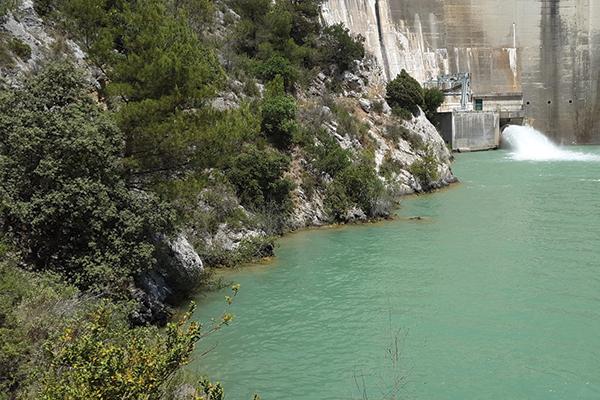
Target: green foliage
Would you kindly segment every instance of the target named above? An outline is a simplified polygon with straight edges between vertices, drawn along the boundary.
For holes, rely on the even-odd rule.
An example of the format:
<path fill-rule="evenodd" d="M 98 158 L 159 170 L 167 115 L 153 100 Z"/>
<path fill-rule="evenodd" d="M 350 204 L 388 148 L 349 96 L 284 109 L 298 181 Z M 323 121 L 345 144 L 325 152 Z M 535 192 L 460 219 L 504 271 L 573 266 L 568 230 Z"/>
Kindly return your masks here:
<path fill-rule="evenodd" d="M 332 109 L 335 115 L 338 126 L 338 132 L 342 135 L 346 135 L 352 138 L 359 139 L 362 143 L 367 141 L 369 127 L 366 124 L 362 122 L 352 113 L 350 108 L 338 105 L 334 105 Z"/>
<path fill-rule="evenodd" d="M 340 71 L 344 71 L 350 69 L 354 60 L 359 60 L 365 57 L 364 37 L 360 36 L 354 38 L 350 35 L 349 30 L 341 23 L 326 27 L 323 32 L 321 48 L 322 48 L 322 57 L 324 57 L 325 62 L 334 63 Z"/>
<path fill-rule="evenodd" d="M 416 116 L 419 111 L 419 107 L 424 108 L 424 102 L 423 91 L 420 84 L 403 69 L 398 76 L 387 84 L 386 91 L 386 99 L 389 105 L 394 109 L 399 109 L 397 113 L 403 117 L 407 116 L 400 109 L 408 111 Z"/>
<path fill-rule="evenodd" d="M 428 147 L 424 156 L 420 159 L 414 162 L 409 168 L 409 172 L 415 176 L 415 177 L 424 188 L 424 189 L 428 188 L 431 184 L 439 179 L 439 174 L 437 169 L 438 165 L 438 162 L 432 150 Z"/>
<path fill-rule="evenodd" d="M 389 153 L 385 156 L 380 168 L 380 173 L 385 179 L 389 181 L 393 179 L 394 175 L 398 175 L 405 167 L 402 163 L 392 158 Z"/>
<path fill-rule="evenodd" d="M 298 78 L 298 69 L 286 58 L 279 55 L 274 55 L 265 61 L 258 64 L 257 69 L 257 75 L 264 81 L 270 81 L 274 79 L 279 75 L 284 81 L 285 88 L 290 91 L 293 89 L 295 83 Z"/>
<path fill-rule="evenodd" d="M 189 360 L 198 341 L 216 332 L 231 322 L 234 317 L 226 311 L 208 327 L 201 329 L 201 325 L 190 320 L 193 309 L 163 329 L 152 327 L 131 328 L 128 317 L 133 305 L 125 303 L 113 303 L 83 295 L 74 288 L 63 283 L 54 275 L 27 272 L 17 268 L 12 261 L 2 261 L 0 265 L 0 398 L 24 398 L 55 400 L 120 399 L 163 399 L 172 378 Z M 219 393 L 218 386 L 203 378 L 197 389 L 198 394 Z M 233 285 L 226 299 L 227 307 L 231 305 L 239 290 L 239 285 Z"/>
<path fill-rule="evenodd" d="M 125 26 L 120 37 L 127 52 L 119 56 L 114 64 L 109 91 L 126 99 L 126 103 L 120 108 L 119 125 L 126 135 L 127 146 L 126 153 L 130 167 L 137 175 L 148 175 L 185 170 L 193 167 L 191 159 L 196 145 L 193 134 L 198 127 L 191 124 L 188 110 L 204 106 L 206 100 L 215 93 L 222 81 L 222 72 L 214 54 L 199 42 L 187 24 L 179 18 L 169 16 L 164 5 L 157 1 L 139 3 L 133 10 L 124 13 Z"/>
<path fill-rule="evenodd" d="M 317 135 L 318 142 L 307 145 L 306 148 L 307 153 L 312 166 L 320 173 L 324 173 L 333 178 L 351 165 L 350 152 L 341 148 L 335 139 L 329 134 L 321 130 Z"/>
<path fill-rule="evenodd" d="M 61 3 L 60 8 L 65 16 L 65 25 L 85 46 L 91 59 L 105 71 L 110 83 L 107 89 L 108 94 L 118 97 L 123 102 L 118 109 L 118 124 L 126 136 L 126 154 L 128 169 L 137 178 L 145 178 L 154 181 L 164 179 L 165 175 L 182 173 L 195 167 L 198 130 L 203 129 L 192 114 L 199 109 L 205 109 L 207 101 L 222 86 L 224 76 L 214 52 L 198 38 L 188 16 L 194 10 L 209 15 L 213 5 L 204 0 L 192 0 L 172 2 L 161 0 L 153 0 L 141 2 L 124 2 L 108 0 L 76 0 Z"/>
<path fill-rule="evenodd" d="M 39 15 L 43 17 L 48 15 L 54 10 L 56 6 L 57 0 L 34 0 L 34 8 L 35 10 L 38 14 Z"/>
<path fill-rule="evenodd" d="M 1 229 L 22 253 L 25 259 L 38 269 L 57 271 L 81 287 L 113 292 L 124 289 L 130 276 L 153 265 L 153 235 L 159 232 L 169 233 L 170 227 L 170 216 L 151 195 L 132 192 L 126 188 L 120 163 L 123 146 L 123 138 L 120 132 L 85 92 L 81 75 L 69 64 L 52 64 L 34 78 L 26 82 L 24 88 L 10 91 L 0 98 L 0 130 L 4 133 L 0 140 L 0 195 Z"/>
<path fill-rule="evenodd" d="M 7 35 L 0 32 L 0 67 L 5 68 L 11 68 L 14 66 L 15 62 L 13 55 L 9 48 L 8 43 L 9 40 Z"/>
<path fill-rule="evenodd" d="M 270 1 L 262 0 L 233 0 L 232 6 L 242 19 L 236 26 L 232 41 L 237 52 L 243 54 L 255 63 L 257 76 L 264 80 L 269 80 L 278 75 L 284 77 L 287 91 L 293 91 L 299 77 L 311 76 L 309 71 L 316 67 L 328 68 L 335 64 L 340 72 L 350 68 L 352 61 L 364 57 L 363 37 L 353 38 L 342 25 L 336 25 L 322 29 L 320 22 L 320 14 L 321 0 L 307 0 L 303 1 L 283 0 Z"/>
<path fill-rule="evenodd" d="M 41 396 L 45 399 L 88 399 L 99 398 L 113 399 L 122 398 L 149 399 L 159 399 L 162 394 L 162 386 L 181 366 L 187 363 L 196 343 L 201 337 L 200 325 L 195 322 L 187 323 L 191 314 L 186 314 L 180 321 L 169 324 L 164 335 L 161 335 L 155 327 L 143 328 L 130 328 L 126 318 L 127 310 L 102 300 L 100 304 L 69 322 L 65 328 L 45 346 L 49 369 L 41 380 Z"/>
<path fill-rule="evenodd" d="M 340 172 L 329 186 L 327 190 L 326 204 L 334 219 L 338 220 L 342 220 L 345 213 L 350 207 L 355 206 L 360 207 L 369 217 L 376 217 L 377 203 L 378 199 L 384 194 L 384 189 L 383 185 L 377 176 L 372 165 L 364 160 L 359 163 L 353 164 Z"/>
<path fill-rule="evenodd" d="M 297 112 L 296 102 L 293 97 L 285 94 L 282 89 L 281 78 L 278 76 L 267 88 L 266 94 L 263 100 L 261 109 L 262 117 L 262 130 L 271 143 L 281 149 L 288 149 L 292 143 L 293 138 L 297 128 L 296 116 Z"/>
<path fill-rule="evenodd" d="M 283 176 L 289 165 L 290 159 L 275 150 L 267 148 L 261 149 L 252 145 L 248 145 L 243 152 L 233 159 L 232 164 L 227 173 L 228 178 L 235 187 L 238 196 L 242 204 L 252 210 L 261 211 L 268 209 L 284 212 L 288 211 L 290 207 L 290 192 L 293 187 L 292 182 Z"/>
<path fill-rule="evenodd" d="M 435 118 L 437 113 L 437 109 L 444 103 L 444 93 L 440 90 L 436 88 L 423 88 L 424 102 L 424 111 L 428 119 L 432 122 Z"/>
<path fill-rule="evenodd" d="M 396 106 L 392 108 L 392 113 L 396 116 L 402 119 L 402 120 L 409 121 L 413 118 L 413 113 L 410 111 L 404 108 L 397 106 Z"/>
<path fill-rule="evenodd" d="M 39 369 L 46 366 L 38 360 L 42 357 L 40 348 L 49 336 L 56 331 L 60 323 L 59 317 L 73 306 L 69 304 L 77 293 L 75 289 L 60 282 L 56 276 L 45 274 L 36 274 L 18 269 L 13 262 L 2 260 L 0 264 L 0 398 L 4 398 L 3 394 L 11 398 L 17 391 L 22 391 L 24 386 L 32 382 Z"/>
<path fill-rule="evenodd" d="M 26 43 L 18 38 L 14 37 L 9 43 L 9 47 L 15 55 L 17 55 L 20 59 L 24 61 L 28 61 L 31 57 L 31 53 L 32 51 L 30 46 Z"/>
<path fill-rule="evenodd" d="M 372 111 L 378 114 L 379 114 L 383 113 L 384 109 L 384 101 L 378 100 L 379 101 L 374 101 L 372 104 Z"/>
<path fill-rule="evenodd" d="M 421 136 L 419 136 L 416 132 L 412 131 L 401 124 L 396 123 L 387 125 L 385 131 L 387 136 L 391 138 L 397 143 L 400 139 L 407 141 L 410 145 L 412 149 L 416 151 L 425 149 L 425 144 Z"/>
<path fill-rule="evenodd" d="M 266 257 L 272 256 L 275 245 L 276 236 L 258 236 L 244 239 L 240 242 L 238 247 L 233 250 L 223 248 L 219 246 L 204 247 L 201 243 L 197 245 L 198 254 L 202 257 L 204 263 L 209 266 L 214 267 L 234 267 L 244 263 L 258 261 Z"/>
<path fill-rule="evenodd" d="M 3 1 L 0 5 L 0 18 L 6 15 L 8 12 L 13 10 L 17 5 L 17 0 L 3 0 Z"/>

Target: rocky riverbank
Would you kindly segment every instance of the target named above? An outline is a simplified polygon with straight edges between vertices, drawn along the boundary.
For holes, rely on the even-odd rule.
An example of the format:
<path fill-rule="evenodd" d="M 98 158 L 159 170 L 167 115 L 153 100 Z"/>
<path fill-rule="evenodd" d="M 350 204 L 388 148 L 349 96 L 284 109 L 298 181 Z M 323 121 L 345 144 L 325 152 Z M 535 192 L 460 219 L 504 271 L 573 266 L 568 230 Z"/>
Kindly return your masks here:
<path fill-rule="evenodd" d="M 229 184 L 223 182 L 221 171 L 206 171 L 209 183 L 187 207 L 188 213 L 174 238 L 157 238 L 157 269 L 139 275 L 132 293 L 142 306 L 136 318 L 141 322 L 150 320 L 164 322 L 168 314 L 167 304 L 174 304 L 197 284 L 207 267 L 232 266 L 247 261 L 273 255 L 274 238 L 289 231 L 335 223 L 357 223 L 387 217 L 403 195 L 426 192 L 446 186 L 456 181 L 451 171 L 452 155 L 434 126 L 422 112 L 408 120 L 395 116 L 385 99 L 385 78 L 381 67 L 370 54 L 343 72 L 331 66 L 314 73 L 309 83 L 294 89 L 300 131 L 318 132 L 318 136 L 293 145 L 289 152 L 290 163 L 283 176 L 292 183 L 290 208 L 286 212 L 270 214 L 267 209 L 257 212 L 244 207 L 236 190 Z M 34 73 L 45 61 L 57 56 L 69 57 L 87 72 L 91 91 L 99 103 L 103 101 L 95 91 L 103 85 L 108 77 L 98 68 L 92 66 L 79 44 L 65 32 L 37 15 L 32 1 L 26 0 L 2 18 L 0 28 L 3 56 L 1 75 L 5 85 L 18 86 L 24 76 Z M 355 202 L 340 205 L 335 190 L 338 183 L 332 173 L 315 165 L 325 163 L 330 148 L 355 163 L 370 169 L 384 189 L 372 198 L 365 194 L 368 207 Z M 254 94 L 247 90 L 248 82 L 242 82 L 233 73 L 227 75 L 225 88 L 211 100 L 212 107 L 219 111 L 236 110 L 249 103 L 261 101 L 266 90 L 262 82 L 252 83 Z M 214 21 L 206 34 L 215 42 L 226 40 L 241 18 L 224 3 L 218 1 Z M 363 187 L 343 188 L 348 191 L 344 196 L 359 195 Z M 228 56 L 224 52 L 218 55 L 224 69 L 228 67 Z"/>

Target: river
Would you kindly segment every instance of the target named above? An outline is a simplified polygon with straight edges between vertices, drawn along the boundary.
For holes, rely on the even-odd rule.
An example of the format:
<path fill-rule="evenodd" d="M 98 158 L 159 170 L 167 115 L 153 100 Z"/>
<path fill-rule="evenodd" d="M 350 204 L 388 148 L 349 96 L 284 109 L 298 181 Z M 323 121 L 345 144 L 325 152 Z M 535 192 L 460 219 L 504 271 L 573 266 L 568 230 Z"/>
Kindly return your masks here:
<path fill-rule="evenodd" d="M 242 284 L 232 310 L 236 317 L 233 324 L 200 344 L 199 352 L 214 346 L 214 350 L 191 364 L 187 370 L 223 382 L 227 399 L 249 399 L 258 392 L 263 400 L 378 399 L 600 399 L 600 147 L 588 147 L 563 153 L 573 157 L 526 157 L 505 150 L 457 155 L 453 170 L 463 183 L 438 193 L 404 199 L 395 221 L 367 225 L 304 231 L 282 239 L 273 262 L 224 273 L 225 278 Z M 224 310 L 224 291 L 199 297 L 195 318 L 204 321 Z"/>

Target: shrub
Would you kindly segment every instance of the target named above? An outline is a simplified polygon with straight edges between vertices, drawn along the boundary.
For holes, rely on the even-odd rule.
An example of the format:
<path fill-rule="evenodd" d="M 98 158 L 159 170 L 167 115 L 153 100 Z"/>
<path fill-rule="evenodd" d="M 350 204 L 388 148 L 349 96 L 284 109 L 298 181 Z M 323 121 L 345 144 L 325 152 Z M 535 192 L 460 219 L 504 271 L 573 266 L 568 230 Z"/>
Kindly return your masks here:
<path fill-rule="evenodd" d="M 284 172 L 288 169 L 290 159 L 275 150 L 267 148 L 261 149 L 253 145 L 248 145 L 243 152 L 232 160 L 232 164 L 227 172 L 227 176 L 236 189 L 237 194 L 242 204 L 254 211 L 262 211 L 271 207 L 282 212 L 289 210 L 290 204 L 290 195 L 293 185 L 289 180 L 283 177 Z"/>
<path fill-rule="evenodd" d="M 392 108 L 392 113 L 403 120 L 408 121 L 412 120 L 413 116 L 412 112 L 404 108 L 397 106 L 396 106 Z"/>
<path fill-rule="evenodd" d="M 31 48 L 28 44 L 21 40 L 17 38 L 13 38 L 9 43 L 9 47 L 15 55 L 17 55 L 20 59 L 24 61 L 28 61 L 31 57 L 32 52 Z"/>
<path fill-rule="evenodd" d="M 15 8 L 17 4 L 17 0 L 3 0 L 1 4 L 0 5 L 0 18 L 1 18 L 6 15 L 9 11 L 11 11 Z"/>
<path fill-rule="evenodd" d="M 379 114 L 383 113 L 384 109 L 384 101 L 380 100 L 376 101 L 374 101 L 372 105 L 372 111 L 378 114 Z"/>
<path fill-rule="evenodd" d="M 444 93 L 440 90 L 436 88 L 426 88 L 423 90 L 424 98 L 424 111 L 428 119 L 432 122 L 435 118 L 437 113 L 437 109 L 444 103 Z"/>
<path fill-rule="evenodd" d="M 39 15 L 43 17 L 48 15 L 49 14 L 54 10 L 56 6 L 57 0 L 34 0 L 34 8 L 35 10 L 38 14 Z"/>
<path fill-rule="evenodd" d="M 0 263 L 0 398 L 4 394 L 11 398 L 16 398 L 15 393 L 23 390 L 26 385 L 34 380 L 34 376 L 38 369 L 47 367 L 39 360 L 43 355 L 40 350 L 47 338 L 59 329 L 61 316 L 74 307 L 72 303 L 77 293 L 76 289 L 61 282 L 56 276 L 48 274 L 36 274 L 24 271 L 16 267 L 14 262 L 3 259 Z"/>
<path fill-rule="evenodd" d="M 387 84 L 386 91 L 386 99 L 389 105 L 393 108 L 403 109 L 409 111 L 416 116 L 419 111 L 419 107 L 424 108 L 424 102 L 423 91 L 420 84 L 403 69 L 398 76 Z"/>
<path fill-rule="evenodd" d="M 282 89 L 281 77 L 278 76 L 267 88 L 266 94 L 263 100 L 261 109 L 262 115 L 262 130 L 268 139 L 276 146 L 281 149 L 287 149 L 292 143 L 294 135 L 297 129 L 297 124 L 296 120 L 297 108 L 295 99 L 291 96 L 285 94 Z"/>
<path fill-rule="evenodd" d="M 294 84 L 298 78 L 298 72 L 297 70 L 288 59 L 279 55 L 273 55 L 267 60 L 258 64 L 257 69 L 257 75 L 265 81 L 270 81 L 279 76 L 283 79 L 285 88 L 289 91 L 293 90 Z"/>
<path fill-rule="evenodd" d="M 380 175 L 384 177 L 388 182 L 392 179 L 394 175 L 398 175 L 405 167 L 401 162 L 392 158 L 388 152 L 384 158 L 382 163 L 380 167 Z"/>
<path fill-rule="evenodd" d="M 431 184 L 439 179 L 438 166 L 438 162 L 431 148 L 427 148 L 425 155 L 420 159 L 414 162 L 409 168 L 409 172 L 418 180 L 422 187 L 426 190 L 431 186 Z"/>
<path fill-rule="evenodd" d="M 104 301 L 81 315 L 76 317 L 46 345 L 49 370 L 41 377 L 41 394 L 43 398 L 50 399 L 132 398 L 159 399 L 162 394 L 162 387 L 181 365 L 186 364 L 195 344 L 201 338 L 200 325 L 192 321 L 187 327 L 188 313 L 180 323 L 169 323 L 164 336 L 159 334 L 156 328 L 130 328 L 126 318 L 127 310 Z"/>
<path fill-rule="evenodd" d="M 353 205 L 359 207 L 370 217 L 377 217 L 376 208 L 379 199 L 384 193 L 384 188 L 382 183 L 377 176 L 372 165 L 364 160 L 360 162 L 351 165 L 339 173 L 334 180 L 329 186 L 327 190 L 326 204 L 328 209 L 334 218 L 339 220 L 348 209 Z"/>
<path fill-rule="evenodd" d="M 153 265 L 154 235 L 159 232 L 169 233 L 171 226 L 171 217 L 151 195 L 132 192 L 125 185 L 120 160 L 123 149 L 123 135 L 85 92 L 81 75 L 70 64 L 52 64 L 37 76 L 26 82 L 23 89 L 15 89 L 0 97 L 0 131 L 4 132 L 0 140 L 0 228 L 21 252 L 27 262 L 39 269 L 59 272 L 80 287 L 112 292 L 123 290 L 132 275 Z"/>
<path fill-rule="evenodd" d="M 321 40 L 321 49 L 323 60 L 325 64 L 332 63 L 336 65 L 340 72 L 350 69 L 353 61 L 363 59 L 365 55 L 364 43 L 365 39 L 360 35 L 355 38 L 351 36 L 349 30 L 343 24 L 339 23 L 327 27 L 323 30 L 323 34 Z"/>
<path fill-rule="evenodd" d="M 417 133 L 412 131 L 401 124 L 390 124 L 386 126 L 386 136 L 391 137 L 396 143 L 401 139 L 407 141 L 410 145 L 414 151 L 422 150 L 425 148 L 425 144 L 422 138 Z"/>
<path fill-rule="evenodd" d="M 317 134 L 318 144 L 311 144 L 306 148 L 312 165 L 315 169 L 321 173 L 325 173 L 333 178 L 339 173 L 351 165 L 350 154 L 347 150 L 342 149 L 335 139 L 326 132 L 321 131 Z"/>

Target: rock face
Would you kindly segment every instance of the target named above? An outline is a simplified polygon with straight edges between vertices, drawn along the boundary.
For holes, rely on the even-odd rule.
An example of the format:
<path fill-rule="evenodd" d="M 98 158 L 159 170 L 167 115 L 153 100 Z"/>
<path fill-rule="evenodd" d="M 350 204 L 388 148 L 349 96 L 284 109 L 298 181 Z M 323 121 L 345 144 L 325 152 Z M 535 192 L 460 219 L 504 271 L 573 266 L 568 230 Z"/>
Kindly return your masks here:
<path fill-rule="evenodd" d="M 380 178 L 392 196 L 392 199 L 380 199 L 375 208 L 382 211 L 377 215 L 384 217 L 391 208 L 390 202 L 399 200 L 402 195 L 427 191 L 443 187 L 457 181 L 451 172 L 452 155 L 436 129 L 421 111 L 408 122 L 392 115 L 391 109 L 385 100 L 385 81 L 384 74 L 374 58 L 367 58 L 360 62 L 355 62 L 351 71 L 346 71 L 341 75 L 342 91 L 335 99 L 336 104 L 347 111 L 357 123 L 367 127 L 367 136 L 361 137 L 347 132 L 339 121 L 340 115 L 335 113 L 326 105 L 322 104 L 324 98 L 328 93 L 326 89 L 329 78 L 323 75 L 317 76 L 313 83 L 301 97 L 301 119 L 306 123 L 317 123 L 331 135 L 343 149 L 348 150 L 356 154 L 361 154 L 368 148 L 373 150 L 376 168 Z M 293 194 L 295 206 L 290 225 L 293 229 L 324 224 L 331 222 L 324 204 L 325 194 L 317 190 L 309 195 L 302 187 L 302 175 L 310 163 L 295 151 L 289 177 L 296 182 L 297 187 Z M 341 217 L 343 222 L 350 223 L 363 221 L 369 219 L 363 209 L 351 208 Z"/>
<path fill-rule="evenodd" d="M 169 313 L 167 304 L 175 304 L 184 297 L 199 284 L 204 272 L 204 266 L 199 256 L 184 235 L 180 234 L 175 239 L 170 239 L 160 236 L 157 241 L 157 268 L 143 273 L 137 278 L 137 286 L 143 290 L 133 289 L 133 297 L 137 299 L 141 307 L 132 316 L 133 321 L 138 324 L 151 323 L 163 324 L 167 321 Z"/>
<path fill-rule="evenodd" d="M 15 68 L 0 68 L 0 73 L 11 85 L 18 84 L 22 74 L 33 71 L 43 61 L 52 54 L 52 48 L 57 45 L 59 40 L 64 41 L 61 50 L 66 50 L 73 59 L 89 73 L 88 78 L 92 84 L 96 84 L 101 75 L 99 71 L 89 68 L 84 60 L 85 54 L 75 42 L 69 39 L 59 39 L 37 14 L 34 9 L 32 0 L 22 0 L 15 10 L 7 14 L 4 18 L 0 17 L 0 32 L 20 40 L 31 49 L 31 56 L 27 61 L 14 56 Z"/>

